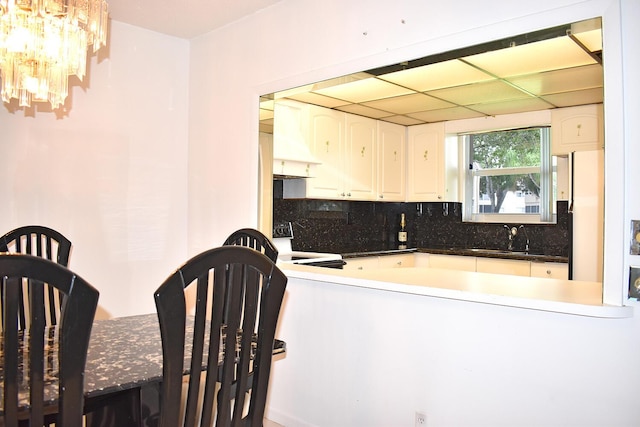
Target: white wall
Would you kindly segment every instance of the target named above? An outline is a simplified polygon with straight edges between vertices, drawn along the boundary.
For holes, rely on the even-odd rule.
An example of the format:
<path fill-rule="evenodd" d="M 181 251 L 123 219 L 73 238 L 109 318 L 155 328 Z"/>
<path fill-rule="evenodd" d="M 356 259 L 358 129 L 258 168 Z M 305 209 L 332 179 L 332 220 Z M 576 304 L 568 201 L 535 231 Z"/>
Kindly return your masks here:
<path fill-rule="evenodd" d="M 151 312 L 155 310 L 152 293 L 167 275 L 186 259 L 187 181 L 187 124 L 188 42 L 112 21 L 108 49 L 91 59 L 86 80 L 82 86 L 77 79 L 66 104 L 67 112 L 60 116 L 41 109 L 19 110 L 13 105 L 0 107 L 0 157 L 2 164 L 0 171 L 0 234 L 25 224 L 42 224 L 57 229 L 69 238 L 73 245 L 69 266 L 101 291 L 99 317 Z"/>
<path fill-rule="evenodd" d="M 640 411 L 633 398 L 640 390 L 639 315 L 627 320 L 597 319 L 334 287 L 295 280 L 290 283 L 278 337 L 288 341 L 288 355 L 274 364 L 269 417 L 288 426 L 412 426 L 414 410 L 426 410 L 429 426 L 638 426 Z M 640 112 L 637 97 L 639 64 L 637 51 L 639 10 L 636 0 L 540 0 L 515 4 L 509 0 L 451 1 L 406 0 L 398 2 L 286 0 L 234 24 L 191 41 L 189 252 L 206 247 L 206 236 L 214 235 L 219 241 L 230 228 L 256 221 L 257 95 L 495 39 L 596 16 L 604 16 L 606 74 L 605 79 L 607 174 L 605 238 L 605 302 L 627 304 L 625 289 L 629 263 L 640 261 L 628 258 L 628 219 L 640 217 L 640 201 L 627 201 L 638 192 L 624 183 L 640 182 L 640 171 L 622 167 L 629 154 L 638 155 L 638 131 L 631 129 Z M 232 153 L 234 159 L 223 165 L 217 153 Z M 388 339 L 399 347 L 394 350 L 382 345 Z"/>

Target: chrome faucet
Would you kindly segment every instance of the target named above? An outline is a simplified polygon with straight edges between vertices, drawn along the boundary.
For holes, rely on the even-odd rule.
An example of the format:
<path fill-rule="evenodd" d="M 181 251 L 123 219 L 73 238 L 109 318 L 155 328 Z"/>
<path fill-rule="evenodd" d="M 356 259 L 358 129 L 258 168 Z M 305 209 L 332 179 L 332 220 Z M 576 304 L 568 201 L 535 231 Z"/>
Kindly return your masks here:
<path fill-rule="evenodd" d="M 520 225 L 519 227 L 504 225 L 508 232 L 508 250 L 513 252 L 513 243 L 520 230 L 524 230 L 525 236 L 526 237 L 525 252 L 529 252 L 529 239 L 528 234 L 524 225 Z"/>
<path fill-rule="evenodd" d="M 524 231 L 526 239 L 525 250 L 525 252 L 529 253 L 529 244 L 530 242 L 528 234 L 524 225 L 520 225 L 518 229 L 520 230 L 521 229 Z"/>
<path fill-rule="evenodd" d="M 513 250 L 513 241 L 515 238 L 518 232 L 518 228 L 514 227 L 511 227 L 507 225 L 504 225 L 504 228 L 506 228 L 508 232 L 508 250 L 511 251 Z"/>

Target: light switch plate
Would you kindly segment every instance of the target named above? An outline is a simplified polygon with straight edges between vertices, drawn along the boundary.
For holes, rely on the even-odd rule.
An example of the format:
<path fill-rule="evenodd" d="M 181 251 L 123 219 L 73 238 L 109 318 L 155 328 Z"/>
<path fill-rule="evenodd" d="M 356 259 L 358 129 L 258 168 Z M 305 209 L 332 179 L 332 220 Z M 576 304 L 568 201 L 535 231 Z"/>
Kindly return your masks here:
<path fill-rule="evenodd" d="M 629 283 L 629 293 L 628 298 L 634 298 L 640 300 L 640 267 L 630 266 Z"/>
<path fill-rule="evenodd" d="M 630 255 L 640 255 L 640 220 L 631 220 L 631 234 Z"/>

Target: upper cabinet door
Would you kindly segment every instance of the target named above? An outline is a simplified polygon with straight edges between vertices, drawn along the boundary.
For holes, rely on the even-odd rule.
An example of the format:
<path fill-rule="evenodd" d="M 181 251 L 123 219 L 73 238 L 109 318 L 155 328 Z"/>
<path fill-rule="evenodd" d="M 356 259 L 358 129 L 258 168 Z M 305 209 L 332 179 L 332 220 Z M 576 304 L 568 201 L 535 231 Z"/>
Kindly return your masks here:
<path fill-rule="evenodd" d="M 575 151 L 601 150 L 604 146 L 603 125 L 603 111 L 602 104 L 594 104 L 581 106 L 556 109 L 551 111 L 552 138 L 551 142 L 553 155 L 566 155 Z"/>
<path fill-rule="evenodd" d="M 345 151 L 344 138 L 345 133 L 344 129 L 345 123 L 344 113 L 320 107 L 309 106 L 308 139 L 309 147 L 316 160 L 321 163 L 316 169 L 316 177 L 306 179 L 306 198 L 340 199 L 345 190 L 343 185 L 345 173 L 344 155 Z"/>
<path fill-rule="evenodd" d="M 345 176 L 345 198 L 355 200 L 376 200 L 377 178 L 377 146 L 376 142 L 377 138 L 377 125 L 375 120 L 355 115 L 346 114 L 346 150 L 345 157 L 346 161 Z"/>
<path fill-rule="evenodd" d="M 405 181 L 406 175 L 406 128 L 403 126 L 386 122 L 378 122 L 378 200 L 383 201 L 404 202 L 406 195 Z"/>
<path fill-rule="evenodd" d="M 445 200 L 444 175 L 444 147 L 445 139 L 443 123 L 409 126 L 408 135 L 408 188 L 407 201 L 441 201 Z"/>

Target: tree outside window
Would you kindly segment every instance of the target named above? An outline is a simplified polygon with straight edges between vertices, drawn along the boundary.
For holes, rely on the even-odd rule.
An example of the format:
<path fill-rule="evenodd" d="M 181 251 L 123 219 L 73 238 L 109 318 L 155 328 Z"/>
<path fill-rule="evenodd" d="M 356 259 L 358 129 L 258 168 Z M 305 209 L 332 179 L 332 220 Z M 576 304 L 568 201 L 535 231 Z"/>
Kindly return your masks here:
<path fill-rule="evenodd" d="M 466 185 L 466 197 L 472 208 L 472 214 L 539 214 L 542 221 L 547 221 L 550 216 L 551 181 L 552 183 L 549 148 L 549 129 L 545 127 L 478 133 L 464 136 L 468 151 L 468 171 Z"/>

